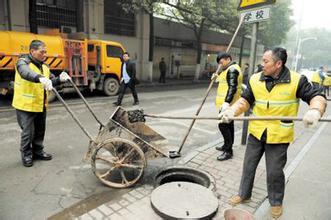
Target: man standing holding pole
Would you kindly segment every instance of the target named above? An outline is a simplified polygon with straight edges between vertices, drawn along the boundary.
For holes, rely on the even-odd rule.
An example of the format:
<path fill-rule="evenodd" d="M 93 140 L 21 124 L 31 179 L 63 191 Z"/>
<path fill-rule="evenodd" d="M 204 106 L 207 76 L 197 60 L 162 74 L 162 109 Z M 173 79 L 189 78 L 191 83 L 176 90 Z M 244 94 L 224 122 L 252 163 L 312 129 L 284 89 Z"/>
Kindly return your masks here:
<path fill-rule="evenodd" d="M 316 125 L 325 111 L 326 105 L 326 100 L 319 88 L 312 85 L 305 76 L 289 70 L 285 65 L 287 58 L 287 53 L 285 49 L 281 48 L 275 48 L 272 50 L 267 50 L 263 56 L 263 71 L 252 75 L 247 86 L 240 99 L 224 111 L 219 114 L 220 123 L 230 123 L 229 118 L 239 115 L 248 110 L 250 106 L 253 106 L 253 116 L 297 116 L 299 105 L 299 98 L 309 104 L 309 109 L 305 114 L 303 118 L 303 122 L 306 127 Z M 285 176 L 283 170 L 287 160 L 287 148 L 294 138 L 294 125 L 293 121 L 274 120 L 256 121 L 252 120 L 249 124 L 249 136 L 243 164 L 243 171 L 238 195 L 235 196 L 230 199 L 230 204 L 235 205 L 242 203 L 250 199 L 252 192 L 256 169 L 260 160 L 264 152 L 266 161 L 267 185 L 268 197 L 271 208 L 271 215 L 275 218 L 279 217 L 282 213 L 283 208 L 282 204 L 284 196 L 285 186 Z"/>
<path fill-rule="evenodd" d="M 220 52 L 217 56 L 216 60 L 218 64 L 222 66 L 222 72 L 218 75 L 213 73 L 212 80 L 216 79 L 219 83 L 217 91 L 216 101 L 216 105 L 221 113 L 224 111 L 233 103 L 239 99 L 241 91 L 242 77 L 241 69 L 232 59 L 231 55 L 228 53 L 224 53 Z M 233 154 L 234 130 L 234 123 L 233 121 L 229 123 L 219 123 L 218 127 L 224 139 L 224 145 L 216 147 L 217 150 L 224 151 L 221 155 L 217 157 L 217 160 L 222 161 L 227 160 L 232 158 Z"/>
<path fill-rule="evenodd" d="M 20 149 L 22 158 L 22 162 L 24 166 L 29 167 L 33 166 L 33 160 L 52 160 L 52 154 L 45 153 L 43 144 L 46 126 L 46 109 L 48 105 L 47 97 L 49 91 L 53 89 L 53 86 L 70 79 L 69 75 L 65 72 L 62 72 L 59 77 L 55 77 L 51 74 L 48 66 L 44 63 L 47 53 L 45 44 L 39 40 L 34 40 L 30 43 L 29 50 L 29 55 L 19 58 L 16 64 L 15 82 L 14 89 L 14 94 L 12 106 L 16 109 L 18 123 L 22 130 L 21 135 L 21 145 Z"/>

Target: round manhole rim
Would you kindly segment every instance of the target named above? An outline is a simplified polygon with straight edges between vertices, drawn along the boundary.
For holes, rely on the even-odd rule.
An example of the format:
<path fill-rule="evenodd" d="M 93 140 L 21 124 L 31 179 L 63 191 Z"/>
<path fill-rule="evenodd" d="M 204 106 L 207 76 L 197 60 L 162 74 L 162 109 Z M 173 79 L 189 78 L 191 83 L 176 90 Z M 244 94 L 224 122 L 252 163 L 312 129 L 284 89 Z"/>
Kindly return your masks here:
<path fill-rule="evenodd" d="M 163 169 L 155 175 L 154 180 L 154 188 L 155 188 L 166 183 L 173 182 L 183 181 L 184 182 L 189 182 L 197 184 L 205 187 L 213 191 L 214 191 L 215 187 L 215 180 L 213 176 L 206 171 L 199 169 L 194 168 L 185 166 L 176 165 L 174 166 L 169 166 Z M 170 178 L 173 172 L 173 175 L 179 174 L 182 175 L 186 175 L 189 177 L 194 178 L 198 176 L 201 178 L 195 181 L 187 181 L 187 179 L 181 180 L 176 179 L 172 181 L 167 181 L 163 182 L 163 178 Z M 204 180 L 209 183 L 207 185 L 200 182 L 201 179 L 205 179 Z"/>

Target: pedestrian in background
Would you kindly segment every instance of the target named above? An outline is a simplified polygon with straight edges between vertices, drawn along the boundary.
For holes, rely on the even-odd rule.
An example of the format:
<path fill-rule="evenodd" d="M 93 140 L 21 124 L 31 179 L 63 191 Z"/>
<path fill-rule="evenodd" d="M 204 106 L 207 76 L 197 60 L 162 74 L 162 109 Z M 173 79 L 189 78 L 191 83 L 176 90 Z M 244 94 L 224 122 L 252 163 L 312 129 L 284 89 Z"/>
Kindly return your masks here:
<path fill-rule="evenodd" d="M 298 113 L 300 99 L 309 104 L 309 108 L 302 119 L 305 126 L 315 126 L 325 111 L 326 105 L 326 99 L 319 89 L 311 84 L 305 76 L 289 70 L 285 65 L 287 58 L 287 53 L 285 49 L 281 48 L 275 48 L 272 50 L 267 50 L 263 56 L 263 71 L 251 76 L 249 82 L 240 99 L 227 109 L 219 114 L 222 123 L 230 123 L 229 118 L 239 115 L 246 111 L 253 105 L 253 116 L 289 116 L 296 117 Z M 285 178 L 283 170 L 287 161 L 287 151 L 289 144 L 294 138 L 294 125 L 293 121 L 285 120 L 255 120 L 249 122 L 249 135 L 243 165 L 243 170 L 238 194 L 230 199 L 230 204 L 235 205 L 246 201 L 251 198 L 256 169 L 262 156 L 265 152 L 268 197 L 271 208 L 271 215 L 275 218 L 279 217 L 282 213 L 283 209 L 282 205 L 284 196 L 285 184 Z"/>
<path fill-rule="evenodd" d="M 46 113 L 48 102 L 48 91 L 52 90 L 53 86 L 70 79 L 67 73 L 62 72 L 59 77 L 55 77 L 51 73 L 47 64 L 44 63 L 47 51 L 44 43 L 39 40 L 34 40 L 30 43 L 29 50 L 29 55 L 23 56 L 19 58 L 16 64 L 16 68 L 14 90 L 14 95 L 12 105 L 16 110 L 17 118 L 18 123 L 22 130 L 21 135 L 21 145 L 20 147 L 22 162 L 24 166 L 29 167 L 33 166 L 33 160 L 52 160 L 52 155 L 45 152 L 43 144 L 46 126 Z"/>
<path fill-rule="evenodd" d="M 222 71 L 218 76 L 215 72 L 212 77 L 212 81 L 214 78 L 219 83 L 217 91 L 216 101 L 216 105 L 219 110 L 219 112 L 223 112 L 233 103 L 240 97 L 242 80 L 242 75 L 240 67 L 232 59 L 231 55 L 228 53 L 219 52 L 217 56 L 216 60 L 218 64 L 222 66 Z M 217 157 L 217 160 L 222 161 L 227 160 L 232 158 L 233 154 L 234 132 L 234 123 L 233 121 L 229 123 L 219 123 L 218 126 L 221 133 L 224 139 L 224 145 L 215 147 L 218 150 L 223 151 L 221 155 Z"/>
<path fill-rule="evenodd" d="M 135 63 L 134 63 L 130 60 L 129 53 L 125 52 L 122 57 L 121 75 L 121 79 L 120 81 L 121 83 L 117 102 L 112 103 L 116 106 L 120 106 L 126 90 L 128 88 L 130 88 L 132 94 L 134 99 L 134 101 L 133 105 L 138 105 L 139 103 L 138 97 L 135 86 L 136 84 L 136 70 Z"/>
<path fill-rule="evenodd" d="M 255 70 L 255 73 L 258 73 L 262 71 L 263 69 L 263 65 L 262 64 L 258 64 Z"/>
<path fill-rule="evenodd" d="M 160 74 L 159 83 L 165 83 L 166 67 L 167 69 L 166 64 L 164 60 L 164 57 L 162 57 L 160 63 L 159 61 L 159 66 Z"/>

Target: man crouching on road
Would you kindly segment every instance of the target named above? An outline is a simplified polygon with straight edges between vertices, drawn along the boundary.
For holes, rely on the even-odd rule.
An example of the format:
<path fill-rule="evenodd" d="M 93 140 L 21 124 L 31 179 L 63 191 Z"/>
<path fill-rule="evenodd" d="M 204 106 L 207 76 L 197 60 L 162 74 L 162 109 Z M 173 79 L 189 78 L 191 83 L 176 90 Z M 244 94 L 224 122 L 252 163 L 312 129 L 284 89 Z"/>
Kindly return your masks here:
<path fill-rule="evenodd" d="M 303 118 L 303 122 L 306 127 L 310 125 L 315 126 L 325 111 L 326 105 L 326 100 L 320 89 L 309 82 L 305 76 L 289 70 L 285 65 L 287 58 L 287 53 L 285 49 L 281 48 L 275 48 L 272 50 L 267 50 L 263 56 L 263 71 L 251 76 L 247 88 L 243 93 L 238 101 L 219 115 L 221 122 L 230 123 L 229 118 L 239 115 L 248 110 L 250 106 L 253 106 L 253 116 L 297 116 L 299 105 L 299 98 L 309 104 L 309 109 L 305 114 Z M 283 170 L 287 160 L 287 149 L 294 136 L 294 126 L 293 121 L 285 121 L 275 120 L 273 121 L 250 121 L 249 126 L 249 136 L 243 164 L 243 171 L 238 195 L 235 196 L 230 199 L 230 204 L 235 205 L 242 203 L 250 199 L 252 192 L 256 168 L 264 152 L 265 153 L 268 197 L 271 208 L 271 215 L 275 218 L 279 217 L 282 213 L 282 205 L 285 187 L 285 178 Z"/>
<path fill-rule="evenodd" d="M 46 126 L 46 112 L 48 91 L 52 90 L 53 86 L 70 79 L 70 78 L 66 72 L 62 72 L 59 77 L 55 77 L 51 74 L 48 66 L 44 63 L 47 53 L 45 44 L 39 40 L 34 40 L 30 43 L 29 50 L 29 55 L 23 56 L 19 58 L 16 64 L 15 82 L 14 89 L 14 95 L 12 105 L 16 110 L 18 123 L 22 130 L 21 135 L 21 145 L 20 149 L 22 158 L 22 162 L 24 166 L 29 167 L 33 166 L 33 160 L 51 160 L 53 156 L 43 151 L 44 147 L 43 144 Z"/>

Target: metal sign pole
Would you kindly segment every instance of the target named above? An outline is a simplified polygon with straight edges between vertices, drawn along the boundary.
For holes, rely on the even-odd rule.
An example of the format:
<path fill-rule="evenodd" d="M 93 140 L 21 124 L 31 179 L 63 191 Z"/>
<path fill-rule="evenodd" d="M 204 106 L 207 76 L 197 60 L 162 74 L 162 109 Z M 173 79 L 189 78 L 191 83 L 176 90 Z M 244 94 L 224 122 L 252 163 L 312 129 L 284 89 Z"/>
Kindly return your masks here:
<path fill-rule="evenodd" d="M 257 32 L 258 28 L 258 22 L 254 22 L 253 25 L 252 33 L 250 53 L 249 62 L 249 76 L 253 74 L 254 73 L 254 69 L 256 53 Z M 244 121 L 243 123 L 243 127 L 242 134 L 241 144 L 244 145 L 246 144 L 248 129 L 248 121 Z M 250 111 L 251 110 L 249 110 L 245 112 L 245 116 L 248 116 Z"/>

